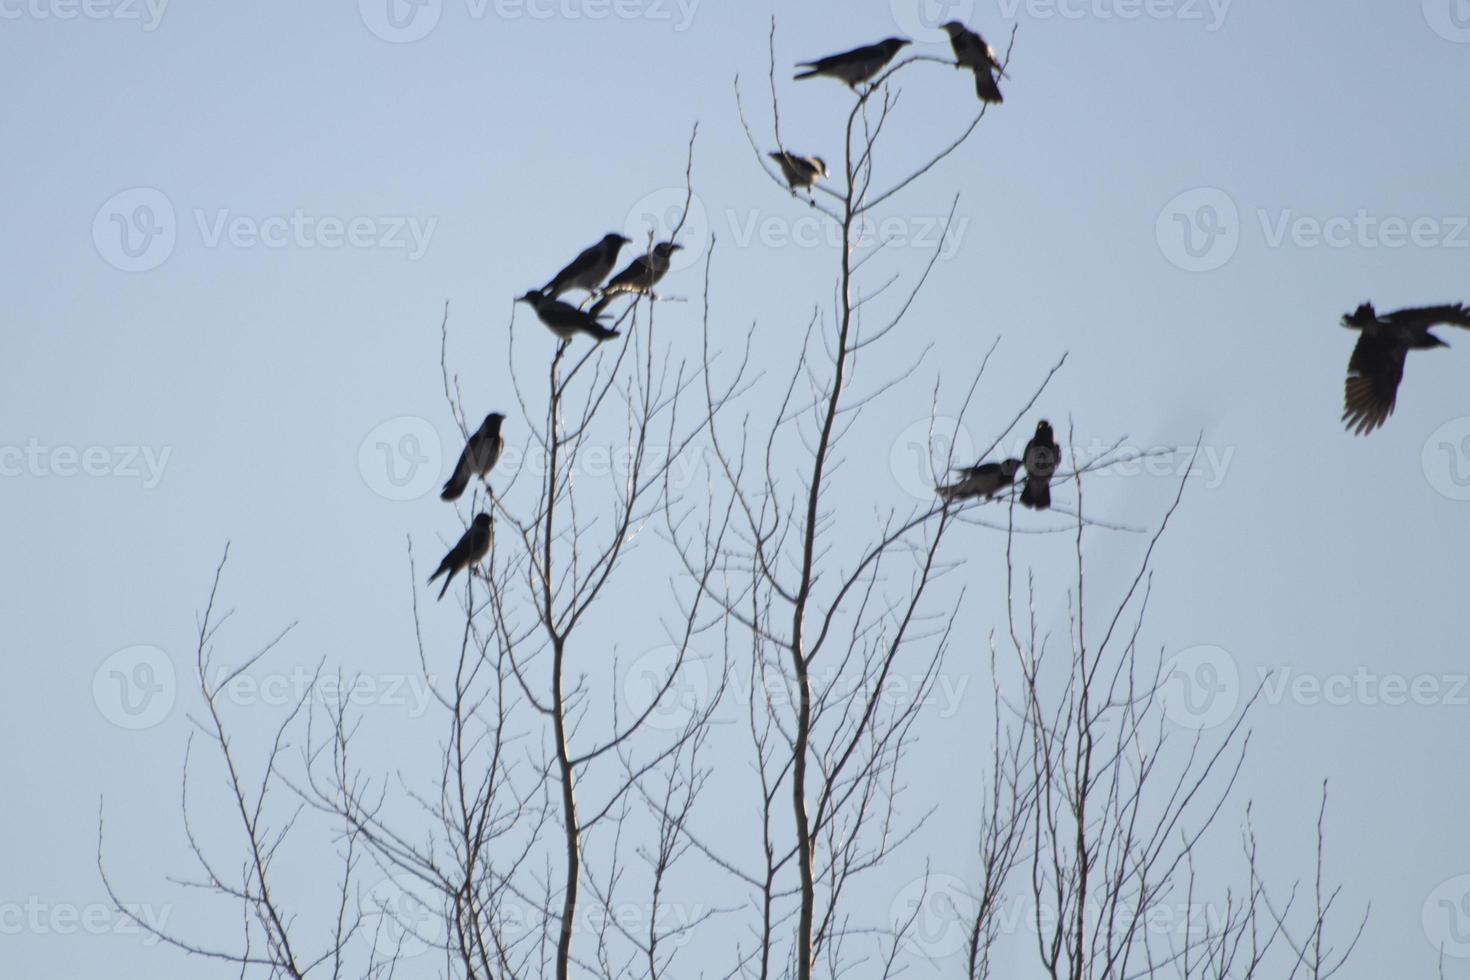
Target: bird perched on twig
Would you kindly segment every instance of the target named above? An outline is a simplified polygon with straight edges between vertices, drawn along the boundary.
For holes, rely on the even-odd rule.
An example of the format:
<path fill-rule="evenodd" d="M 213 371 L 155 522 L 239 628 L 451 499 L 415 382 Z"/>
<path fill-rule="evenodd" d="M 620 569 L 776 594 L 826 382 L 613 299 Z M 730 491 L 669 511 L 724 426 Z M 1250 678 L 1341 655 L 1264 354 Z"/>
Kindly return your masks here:
<path fill-rule="evenodd" d="M 1450 346 L 1429 331 L 1431 327 L 1441 324 L 1470 328 L 1470 309 L 1463 304 L 1404 309 L 1380 317 L 1371 303 L 1365 303 L 1342 318 L 1342 326 L 1361 332 L 1351 355 L 1345 389 L 1345 400 L 1342 418 L 1348 429 L 1359 435 L 1366 434 L 1383 425 L 1394 410 L 1407 351 Z"/>
<path fill-rule="evenodd" d="M 554 299 L 567 290 L 577 288 L 589 291 L 595 290 L 611 272 L 621 249 L 631 240 L 617 233 L 609 233 L 598 242 L 583 251 L 544 286 L 541 292 Z"/>
<path fill-rule="evenodd" d="M 989 500 L 1003 489 L 1012 485 L 1016 474 L 1022 468 L 1022 461 L 1012 458 L 997 463 L 987 463 L 958 468 L 961 478 L 955 483 L 937 488 L 938 495 L 946 501 L 966 499 L 982 496 Z"/>
<path fill-rule="evenodd" d="M 1004 101 L 996 77 L 997 73 L 1005 74 L 994 50 L 979 33 L 968 30 L 962 23 L 952 21 L 942 25 L 942 29 L 948 33 L 957 62 L 956 68 L 969 68 L 974 75 L 977 94 L 981 101 L 988 103 L 1000 103 Z"/>
<path fill-rule="evenodd" d="M 427 581 L 431 583 L 440 576 L 448 573 L 437 599 L 442 599 L 455 575 L 461 570 L 472 569 L 486 556 L 493 544 L 494 533 L 492 515 L 481 511 L 475 517 L 471 525 L 445 556 L 434 573 Z"/>
<path fill-rule="evenodd" d="M 464 492 L 473 476 L 485 478 L 498 460 L 505 443 L 500 431 L 505 416 L 500 413 L 490 413 L 485 418 L 479 429 L 470 436 L 449 479 L 442 488 L 441 499 L 448 501 L 457 500 Z"/>
<path fill-rule="evenodd" d="M 1023 451 L 1023 465 L 1027 474 L 1020 497 L 1021 504 L 1033 509 L 1044 510 L 1051 506 L 1049 482 L 1059 465 L 1061 450 L 1055 440 L 1052 428 L 1047 420 L 1040 420 L 1037 425 L 1035 433 Z"/>
<path fill-rule="evenodd" d="M 908 39 L 892 37 L 880 42 L 812 61 L 799 63 L 797 67 L 809 69 L 794 76 L 797 80 L 818 76 L 826 76 L 838 79 L 854 89 L 859 84 L 872 78 L 894 57 L 901 48 L 911 43 Z"/>
<path fill-rule="evenodd" d="M 811 188 L 819 178 L 825 178 L 828 174 L 825 162 L 818 156 L 799 156 L 787 150 L 769 152 L 768 156 L 778 164 L 788 184 L 794 190 Z"/>
<path fill-rule="evenodd" d="M 672 253 L 684 247 L 671 242 L 660 242 L 644 255 L 633 260 L 629 265 L 607 282 L 598 301 L 590 308 L 589 313 L 597 316 L 615 296 L 623 294 L 652 295 L 652 289 L 670 269 Z"/>
<path fill-rule="evenodd" d="M 533 308 L 541 322 L 563 341 L 568 341 L 578 332 L 587 333 L 600 342 L 619 336 L 618 332 L 604 326 L 598 322 L 598 309 L 595 305 L 592 310 L 584 311 L 562 301 L 553 299 L 538 291 L 533 290 L 518 298 L 517 302 L 525 302 Z"/>

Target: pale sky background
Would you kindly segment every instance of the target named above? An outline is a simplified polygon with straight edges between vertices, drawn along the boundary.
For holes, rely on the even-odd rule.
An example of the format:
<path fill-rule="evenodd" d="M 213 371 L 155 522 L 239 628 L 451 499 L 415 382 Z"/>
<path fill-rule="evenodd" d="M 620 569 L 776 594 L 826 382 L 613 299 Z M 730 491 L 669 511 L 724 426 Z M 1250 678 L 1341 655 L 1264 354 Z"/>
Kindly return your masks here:
<path fill-rule="evenodd" d="M 1370 900 L 1373 915 L 1347 977 L 1430 976 L 1442 941 L 1448 977 L 1470 977 L 1470 802 L 1466 557 L 1470 544 L 1470 334 L 1442 328 L 1453 349 L 1411 355 L 1396 414 L 1371 438 L 1347 436 L 1338 420 L 1351 336 L 1337 319 L 1366 298 L 1386 308 L 1470 299 L 1470 7 L 1462 0 L 1360 4 L 1250 0 L 1029 0 L 754 2 L 433 0 L 395 29 L 381 0 L 220 5 L 0 0 L 0 60 L 7 74 L 1 256 L 9 322 L 0 339 L 0 489 L 7 517 L 0 625 L 6 648 L 0 844 L 0 977 L 16 979 L 225 975 L 119 930 L 95 869 L 98 805 L 105 797 L 110 862 L 126 895 L 181 923 L 195 910 L 162 877 L 191 871 L 180 837 L 178 770 L 197 695 L 191 686 L 194 621 L 227 540 L 223 655 L 241 656 L 296 619 L 301 624 L 263 672 L 283 679 L 320 662 L 386 685 L 415 669 L 405 540 L 412 541 L 419 580 L 463 525 L 433 494 L 459 448 L 439 381 L 439 321 L 449 301 L 452 358 L 474 417 L 499 406 L 518 446 L 503 341 L 513 298 L 610 229 L 640 240 L 681 193 L 689 127 L 699 122 L 689 262 L 668 277 L 664 330 L 697 333 L 705 235 L 716 235 L 714 329 L 736 345 L 758 323 L 757 365 L 781 376 L 811 309 L 831 299 L 832 249 L 788 241 L 812 216 L 760 174 L 739 124 L 731 82 L 739 73 L 754 127 L 768 140 L 767 31 L 774 11 L 786 142 L 837 161 L 847 92 L 829 80 L 787 83 L 791 63 L 900 33 L 937 55 L 948 50 L 936 23 L 958 16 L 999 44 L 1019 24 L 1007 97 L 964 148 L 883 210 L 912 241 L 893 245 L 890 270 L 915 270 L 957 190 L 959 223 L 893 354 L 935 345 L 916 377 L 853 431 L 840 514 L 861 525 L 926 488 L 909 444 L 926 426 L 936 371 L 946 380 L 940 411 L 957 407 L 971 364 L 1000 335 L 989 379 L 965 427 L 984 446 L 1063 352 L 1068 363 L 1031 416 L 1074 421 L 1079 444 L 1205 445 L 1197 476 L 1161 548 L 1146 637 L 1152 651 L 1223 678 L 1221 721 L 1267 670 L 1278 672 L 1253 717 L 1253 754 L 1218 838 L 1231 858 L 1246 798 L 1278 882 L 1307 874 L 1318 785 L 1329 779 L 1328 878 L 1344 884 L 1342 930 Z M 971 642 L 951 655 L 945 677 L 966 691 L 913 760 L 908 783 L 932 788 L 972 765 L 988 723 L 984 635 L 1004 622 L 999 534 L 969 527 L 957 533 Z M 930 66 L 908 72 L 886 172 L 948 139 L 975 108 L 969 82 Z M 365 748 L 380 770 L 423 764 L 438 735 L 408 692 L 370 704 Z M 1101 519 L 1151 528 L 1173 492 L 1170 478 L 1145 473 L 1094 480 L 1086 508 Z M 1039 614 L 1064 643 L 1070 536 L 1026 539 L 1021 560 L 1038 571 Z M 973 867 L 965 787 L 915 845 L 955 875 Z M 1097 532 L 1089 588 L 1100 603 L 1120 594 L 1145 539 Z M 600 625 L 625 662 L 655 645 L 637 608 Z M 459 615 L 449 602 L 425 610 L 429 642 L 452 643 Z M 242 731 L 265 732 L 274 707 L 240 704 Z M 151 678 L 162 694 L 123 705 L 119 684 Z"/>

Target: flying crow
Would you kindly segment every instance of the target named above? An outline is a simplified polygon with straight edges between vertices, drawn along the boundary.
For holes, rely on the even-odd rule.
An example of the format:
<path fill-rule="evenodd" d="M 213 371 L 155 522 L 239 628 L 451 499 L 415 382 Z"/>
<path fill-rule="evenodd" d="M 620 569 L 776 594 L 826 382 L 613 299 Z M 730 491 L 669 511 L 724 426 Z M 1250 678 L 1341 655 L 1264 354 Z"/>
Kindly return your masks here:
<path fill-rule="evenodd" d="M 480 428 L 470 436 L 453 472 L 441 491 L 441 500 L 456 501 L 464 492 L 473 476 L 485 478 L 498 460 L 504 445 L 501 428 L 504 417 L 501 413 L 490 413 L 485 418 Z"/>
<path fill-rule="evenodd" d="M 445 556 L 435 572 L 428 580 L 429 584 L 442 575 L 448 574 L 437 598 L 442 599 L 455 575 L 463 569 L 471 569 L 485 557 L 493 543 L 493 520 L 490 514 L 482 512 L 475 517 L 471 526 Z"/>
<path fill-rule="evenodd" d="M 1431 327 L 1441 324 L 1470 328 L 1470 309 L 1463 304 L 1405 309 L 1379 316 L 1371 303 L 1365 303 L 1342 318 L 1342 326 L 1361 331 L 1349 362 L 1342 419 L 1354 434 L 1366 434 L 1383 425 L 1394 409 L 1407 351 L 1450 346 L 1429 331 Z"/>
<path fill-rule="evenodd" d="M 911 43 L 908 39 L 889 38 L 884 41 L 812 61 L 799 63 L 798 67 L 809 69 L 794 76 L 796 80 L 822 75 L 839 79 L 852 88 L 876 75 L 896 54 L 901 48 Z"/>

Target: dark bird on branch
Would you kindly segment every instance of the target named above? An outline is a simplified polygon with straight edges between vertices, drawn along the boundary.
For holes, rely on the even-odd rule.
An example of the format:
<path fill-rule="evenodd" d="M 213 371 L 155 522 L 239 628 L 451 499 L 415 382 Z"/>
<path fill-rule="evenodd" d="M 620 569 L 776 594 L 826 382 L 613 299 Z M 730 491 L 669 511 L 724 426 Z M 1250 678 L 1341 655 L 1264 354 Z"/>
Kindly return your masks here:
<path fill-rule="evenodd" d="M 1349 430 L 1359 435 L 1366 434 L 1383 425 L 1394 410 L 1398 388 L 1402 379 L 1407 351 L 1451 346 L 1430 332 L 1431 327 L 1442 324 L 1470 328 L 1470 310 L 1463 304 L 1404 309 L 1380 317 L 1371 303 L 1365 303 L 1342 318 L 1342 326 L 1361 332 L 1349 362 L 1342 419 Z"/>
<path fill-rule="evenodd" d="M 475 517 L 471 526 L 445 556 L 435 572 L 427 581 L 431 583 L 440 576 L 448 573 L 437 599 L 442 599 L 455 575 L 462 570 L 471 569 L 485 557 L 493 544 L 493 520 L 490 514 L 482 512 Z"/>
<path fill-rule="evenodd" d="M 625 268 L 611 279 L 602 289 L 602 295 L 589 311 L 593 316 L 598 315 L 615 296 L 624 294 L 651 295 L 653 287 L 660 281 L 670 268 L 672 253 L 684 246 L 669 242 L 662 242 L 655 245 L 651 251 L 635 259 Z"/>
<path fill-rule="evenodd" d="M 596 306 L 590 311 L 584 311 L 559 300 L 553 299 L 538 291 L 533 290 L 518 298 L 517 302 L 524 302 L 531 306 L 543 324 L 564 341 L 568 341 L 578 332 L 587 333 L 600 342 L 619 336 L 618 332 L 598 323 Z"/>
<path fill-rule="evenodd" d="M 630 239 L 616 233 L 610 233 L 595 244 L 586 249 L 547 283 L 542 292 L 553 298 L 570 289 L 595 290 L 611 272 L 621 249 Z"/>
<path fill-rule="evenodd" d="M 834 77 L 855 89 L 857 85 L 872 78 L 894 57 L 901 48 L 911 43 L 908 39 L 889 38 L 884 41 L 813 61 L 798 63 L 797 67 L 809 69 L 794 76 L 797 80 L 818 76 Z"/>
<path fill-rule="evenodd" d="M 447 501 L 457 500 L 464 492 L 472 478 L 477 475 L 485 479 L 498 460 L 505 444 L 500 430 L 505 417 L 500 413 L 490 413 L 485 418 L 479 429 L 470 436 L 453 472 L 443 488 L 440 498 Z"/>
<path fill-rule="evenodd" d="M 962 475 L 958 482 L 937 488 L 938 495 L 947 502 L 984 496 L 988 501 L 1003 489 L 1012 485 L 1016 474 L 1022 468 L 1022 461 L 1013 458 L 997 463 L 986 463 L 957 469 Z"/>
<path fill-rule="evenodd" d="M 941 26 L 948 33 L 957 62 L 957 67 L 971 69 L 975 79 L 977 94 L 980 100 L 987 103 L 1002 103 L 1003 99 L 997 80 L 997 74 L 1005 74 L 993 48 L 977 33 L 969 30 L 961 23 L 953 21 Z"/>
<path fill-rule="evenodd" d="M 1059 464 L 1061 451 L 1055 440 L 1052 428 L 1047 420 L 1038 421 L 1035 434 L 1024 449 L 1023 464 L 1027 474 L 1020 497 L 1021 503 L 1030 508 L 1044 511 L 1051 503 L 1049 483 Z"/>
<path fill-rule="evenodd" d="M 828 174 L 825 162 L 818 156 L 800 156 L 788 151 L 773 151 L 767 155 L 779 165 L 787 182 L 793 190 L 810 188 L 819 178 L 825 178 Z"/>

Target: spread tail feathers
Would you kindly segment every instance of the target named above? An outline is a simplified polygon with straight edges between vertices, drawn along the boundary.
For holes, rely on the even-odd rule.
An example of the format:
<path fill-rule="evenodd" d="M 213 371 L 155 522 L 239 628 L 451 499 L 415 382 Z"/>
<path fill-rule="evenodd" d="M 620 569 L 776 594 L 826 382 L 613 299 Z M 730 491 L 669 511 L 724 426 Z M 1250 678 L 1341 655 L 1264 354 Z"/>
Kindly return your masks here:
<path fill-rule="evenodd" d="M 1048 509 L 1050 505 L 1050 495 L 1049 482 L 1045 480 L 1036 478 L 1028 478 L 1025 483 L 1020 496 L 1020 500 L 1023 505 L 1033 509 L 1042 510 Z"/>

